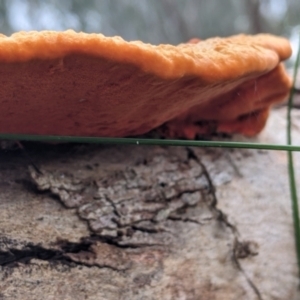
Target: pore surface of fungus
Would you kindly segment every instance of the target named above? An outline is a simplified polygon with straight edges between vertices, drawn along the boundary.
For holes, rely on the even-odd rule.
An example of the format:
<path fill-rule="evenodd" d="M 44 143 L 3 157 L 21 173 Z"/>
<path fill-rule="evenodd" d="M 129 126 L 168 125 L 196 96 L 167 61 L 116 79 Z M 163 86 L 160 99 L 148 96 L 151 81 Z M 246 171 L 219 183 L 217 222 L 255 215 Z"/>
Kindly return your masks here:
<path fill-rule="evenodd" d="M 291 83 L 281 62 L 291 55 L 290 44 L 286 39 L 265 34 L 253 36 L 239 35 L 226 38 L 213 38 L 202 41 L 194 39 L 190 42 L 176 46 L 168 45 L 155 46 L 138 41 L 128 42 L 119 37 L 106 37 L 100 34 L 77 33 L 70 30 L 63 32 L 20 32 L 8 37 L 0 34 L 0 133 L 6 133 L 118 137 L 144 134 L 157 127 L 165 136 L 193 138 L 198 134 L 206 134 L 212 132 L 237 132 L 248 135 L 255 135 L 264 127 L 271 106 L 284 100 L 288 94 Z"/>

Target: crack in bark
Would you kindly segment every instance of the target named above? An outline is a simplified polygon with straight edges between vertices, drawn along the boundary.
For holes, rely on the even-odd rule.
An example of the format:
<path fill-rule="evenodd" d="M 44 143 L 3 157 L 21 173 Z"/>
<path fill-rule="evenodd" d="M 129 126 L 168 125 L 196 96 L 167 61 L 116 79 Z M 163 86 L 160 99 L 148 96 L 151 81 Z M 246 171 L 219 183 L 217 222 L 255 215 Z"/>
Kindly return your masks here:
<path fill-rule="evenodd" d="M 248 283 L 254 291 L 258 299 L 259 300 L 263 300 L 262 296 L 258 288 L 253 281 L 247 274 L 246 272 L 242 267 L 239 261 L 235 250 L 238 246 L 239 241 L 236 238 L 235 240 L 234 251 L 232 256 L 233 260 L 237 268 L 244 276 Z"/>
<path fill-rule="evenodd" d="M 175 217 L 170 216 L 168 219 L 173 221 L 177 221 L 175 222 L 180 221 L 186 223 L 188 222 L 193 223 L 199 225 L 204 225 L 204 224 L 198 221 L 191 219 L 187 218 L 183 218 Z"/>
<path fill-rule="evenodd" d="M 187 152 L 188 156 L 188 159 L 192 159 L 201 165 L 204 174 L 208 182 L 210 192 L 212 193 L 213 198 L 213 202 L 211 207 L 216 211 L 218 215 L 217 220 L 222 223 L 230 229 L 234 237 L 234 243 L 233 250 L 232 259 L 237 268 L 243 275 L 252 289 L 256 295 L 258 300 L 262 300 L 261 294 L 259 290 L 255 284 L 249 277 L 239 262 L 237 257 L 236 252 L 237 247 L 240 242 L 238 238 L 239 237 L 239 233 L 236 227 L 228 221 L 227 217 L 221 210 L 217 208 L 218 200 L 216 194 L 216 189 L 213 183 L 213 181 L 205 165 L 201 160 L 196 154 L 192 148 L 186 147 Z"/>
<path fill-rule="evenodd" d="M 37 259 L 52 262 L 59 262 L 61 263 L 70 264 L 71 260 L 67 259 L 64 255 L 63 251 L 52 249 L 47 249 L 41 246 L 37 245 L 33 245 L 31 244 L 22 249 L 8 248 L 7 251 L 0 251 L 0 266 L 5 267 L 14 267 L 19 263 L 29 264 L 32 259 Z"/>
<path fill-rule="evenodd" d="M 6 251 L 0 251 L 0 266 L 6 268 L 14 268 L 18 266 L 18 263 L 26 264 L 27 265 L 31 264 L 31 260 L 36 259 L 49 262 L 50 263 L 58 263 L 74 267 L 78 265 L 89 267 L 107 268 L 116 271 L 123 271 L 108 264 L 101 265 L 93 264 L 92 265 L 79 260 L 72 259 L 72 254 L 77 254 L 83 252 L 93 255 L 93 252 L 91 248 L 95 241 L 93 241 L 88 238 L 82 238 L 82 241 L 79 243 L 73 243 L 66 241 L 57 242 L 61 249 L 62 250 L 56 249 L 47 248 L 37 245 L 31 243 L 26 245 L 20 249 L 10 247 L 6 243 Z"/>

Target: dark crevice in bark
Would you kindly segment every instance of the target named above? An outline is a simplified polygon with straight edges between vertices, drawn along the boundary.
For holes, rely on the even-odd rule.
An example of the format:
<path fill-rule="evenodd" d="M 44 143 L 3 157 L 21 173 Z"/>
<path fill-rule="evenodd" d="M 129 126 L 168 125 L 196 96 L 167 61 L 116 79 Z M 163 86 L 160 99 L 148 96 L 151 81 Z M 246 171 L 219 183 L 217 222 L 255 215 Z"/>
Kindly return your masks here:
<path fill-rule="evenodd" d="M 213 199 L 211 206 L 217 213 L 217 220 L 225 225 L 229 228 L 230 228 L 236 238 L 238 238 L 239 234 L 237 228 L 232 224 L 228 221 L 227 217 L 221 210 L 217 208 L 218 200 L 216 194 L 216 189 L 213 183 L 213 181 L 204 163 L 202 162 L 191 148 L 187 148 L 188 156 L 189 159 L 194 159 L 202 167 L 204 175 L 207 179 L 208 185 L 209 190 L 212 195 Z"/>
<path fill-rule="evenodd" d="M 28 264 L 33 259 L 37 259 L 52 262 L 58 262 L 67 264 L 71 264 L 71 260 L 65 257 L 63 251 L 56 250 L 52 249 L 47 249 L 43 247 L 36 245 L 29 245 L 25 248 L 21 249 L 17 249 L 11 248 L 6 251 L 0 251 L 0 266 L 5 267 L 16 267 L 18 263 Z"/>
<path fill-rule="evenodd" d="M 132 229 L 135 230 L 140 231 L 146 233 L 153 234 L 161 232 L 163 232 L 163 231 L 161 228 L 160 230 L 155 228 L 149 228 L 136 225 L 132 225 Z"/>
<path fill-rule="evenodd" d="M 213 197 L 212 208 L 216 211 L 217 215 L 217 220 L 223 224 L 231 230 L 234 237 L 234 244 L 232 258 L 233 261 L 238 270 L 241 272 L 256 295 L 258 300 L 262 300 L 262 297 L 260 291 L 244 270 L 239 262 L 238 258 L 236 254 L 237 253 L 236 249 L 240 243 L 238 238 L 239 234 L 237 228 L 232 224 L 228 221 L 227 217 L 221 210 L 217 208 L 218 200 L 216 194 L 216 189 L 213 183 L 213 181 L 205 165 L 201 160 L 196 154 L 192 148 L 186 147 L 187 151 L 188 159 L 192 159 L 201 165 L 204 174 L 208 182 L 210 192 L 211 192 Z"/>
<path fill-rule="evenodd" d="M 78 243 L 74 243 L 66 241 L 59 241 L 57 244 L 61 250 L 57 249 L 46 248 L 39 245 L 35 245 L 31 243 L 26 245 L 21 249 L 13 248 L 12 244 L 10 248 L 8 243 L 5 245 L 7 250 L 5 251 L 0 251 L 0 266 L 6 268 L 13 268 L 18 267 L 19 263 L 26 265 L 31 263 L 31 260 L 36 259 L 49 262 L 55 264 L 62 264 L 67 265 L 71 267 L 75 267 L 79 265 L 89 267 L 108 268 L 116 271 L 120 271 L 108 265 L 87 264 L 81 261 L 75 261 L 68 255 L 73 254 L 77 254 L 83 252 L 93 254 L 91 247 L 94 243 L 97 240 L 92 238 L 88 237 L 82 239 L 82 241 Z"/>
<path fill-rule="evenodd" d="M 160 247 L 165 247 L 165 245 L 161 244 L 149 244 L 139 243 L 130 244 L 132 243 L 120 244 L 117 238 L 116 238 L 101 236 L 96 234 L 92 234 L 91 236 L 87 238 L 89 240 L 93 243 L 98 241 L 99 242 L 114 246 L 121 249 L 134 249 Z"/>
<path fill-rule="evenodd" d="M 169 216 L 171 217 L 168 217 L 169 220 L 178 222 L 178 221 L 186 223 L 188 222 L 197 224 L 198 225 L 205 225 L 203 224 L 202 223 L 195 220 L 193 220 L 188 218 L 184 218 Z"/>

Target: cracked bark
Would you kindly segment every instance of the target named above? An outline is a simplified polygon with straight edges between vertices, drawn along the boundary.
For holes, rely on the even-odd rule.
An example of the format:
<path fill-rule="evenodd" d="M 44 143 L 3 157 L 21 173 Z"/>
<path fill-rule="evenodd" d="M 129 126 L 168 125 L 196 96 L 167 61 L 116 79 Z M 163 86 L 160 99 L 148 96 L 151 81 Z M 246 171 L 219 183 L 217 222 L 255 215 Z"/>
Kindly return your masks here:
<path fill-rule="evenodd" d="M 0 153 L 0 229 L 0 299 L 41 299 L 47 295 L 47 299 L 286 299 L 297 299 L 297 279 L 289 203 L 281 204 L 280 199 L 288 196 L 288 187 L 284 175 L 280 178 L 267 178 L 278 172 L 285 172 L 285 161 L 276 153 L 262 151 L 128 146 L 116 147 L 85 145 L 46 145 L 29 143 L 24 146 L 42 173 L 30 166 L 18 148 Z M 272 132 L 268 128 L 261 138 L 265 140 L 273 139 Z M 275 276 L 274 267 L 283 272 L 283 276 Z M 273 126 L 281 116 L 278 110 Z M 273 179 L 275 184 L 264 194 Z M 270 228 L 272 232 L 278 239 L 270 238 Z M 269 164 L 275 158 L 278 164 Z"/>

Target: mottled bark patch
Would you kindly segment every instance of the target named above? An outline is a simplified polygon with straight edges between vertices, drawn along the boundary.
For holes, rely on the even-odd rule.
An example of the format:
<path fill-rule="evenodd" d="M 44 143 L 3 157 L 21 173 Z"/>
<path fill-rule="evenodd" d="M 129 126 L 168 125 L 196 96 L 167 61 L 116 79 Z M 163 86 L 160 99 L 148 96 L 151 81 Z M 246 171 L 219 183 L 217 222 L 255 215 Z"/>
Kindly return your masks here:
<path fill-rule="evenodd" d="M 202 166 L 193 159 L 187 159 L 183 161 L 178 157 L 161 154 L 150 159 L 124 169 L 114 171 L 102 178 L 90 178 L 82 181 L 69 174 L 57 174 L 44 171 L 40 175 L 34 168 L 30 168 L 30 176 L 40 191 L 49 191 L 54 195 L 58 196 L 65 206 L 76 209 L 80 217 L 88 222 L 89 226 L 93 233 L 101 237 L 110 239 L 119 245 L 141 246 L 162 245 L 172 242 L 172 228 L 168 224 L 170 220 L 178 220 L 200 224 L 205 224 L 214 218 L 214 211 L 210 208 L 212 204 L 212 192 Z"/>

